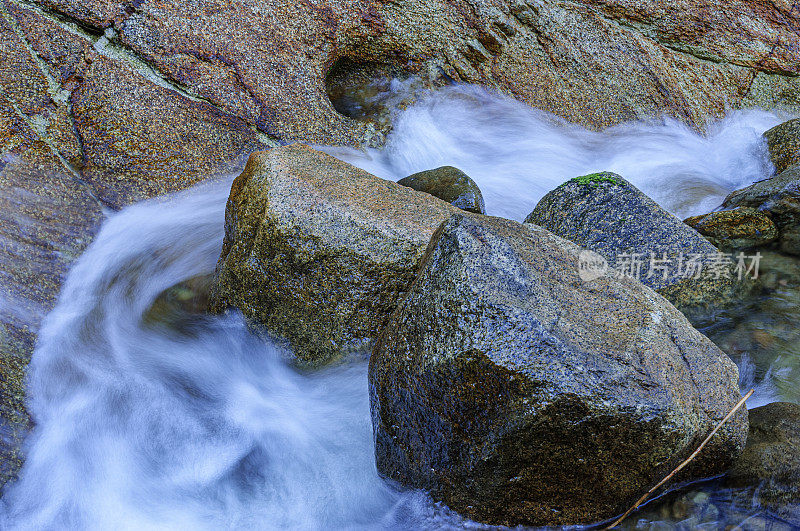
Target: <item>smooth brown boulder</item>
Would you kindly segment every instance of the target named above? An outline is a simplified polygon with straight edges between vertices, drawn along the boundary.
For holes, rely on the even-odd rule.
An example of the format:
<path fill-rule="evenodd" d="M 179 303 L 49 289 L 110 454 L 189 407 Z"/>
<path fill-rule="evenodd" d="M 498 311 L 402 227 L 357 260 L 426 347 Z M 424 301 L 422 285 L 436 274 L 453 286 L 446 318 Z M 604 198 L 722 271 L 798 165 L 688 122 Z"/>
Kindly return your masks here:
<path fill-rule="evenodd" d="M 725 208 L 747 207 L 757 209 L 767 214 L 773 221 L 779 231 L 778 242 L 781 251 L 789 254 L 800 255 L 800 165 L 796 165 L 771 178 L 757 182 L 746 188 L 732 192 L 725 200 L 723 204 Z"/>
<path fill-rule="evenodd" d="M 771 218 L 764 212 L 748 207 L 743 207 L 730 210 L 717 211 L 706 214 L 687 218 L 684 222 L 704 236 L 716 247 L 722 249 L 748 249 L 763 246 L 771 243 L 778 238 L 778 230 Z"/>
<path fill-rule="evenodd" d="M 419 172 L 398 180 L 398 184 L 412 188 L 416 190 L 428 193 L 461 209 L 478 214 L 485 214 L 485 207 L 482 194 L 478 186 L 470 177 L 460 170 L 451 166 L 444 166 L 437 168 Z"/>
<path fill-rule="evenodd" d="M 579 247 L 539 227 L 498 218 L 455 214 L 435 233 L 416 279 L 379 338 L 369 362 L 369 387 L 378 472 L 407 486 L 430 490 L 434 499 L 471 518 L 491 524 L 560 525 L 592 524 L 618 514 L 686 458 L 739 400 L 738 371 L 733 362 L 663 297 L 631 278 L 600 277 L 586 282 L 579 275 Z M 745 445 L 748 414 L 742 409 L 721 429 L 685 473 L 684 480 L 712 476 L 726 471 Z"/>
<path fill-rule="evenodd" d="M 212 296 L 212 307 L 218 312 L 228 306 L 238 307 L 253 325 L 286 340 L 302 364 L 321 364 L 345 352 L 368 348 L 414 277 L 418 264 L 435 229 L 458 208 L 429 195 L 382 179 L 307 146 L 296 144 L 252 154 L 243 173 L 234 181 L 226 209 L 225 236 Z"/>

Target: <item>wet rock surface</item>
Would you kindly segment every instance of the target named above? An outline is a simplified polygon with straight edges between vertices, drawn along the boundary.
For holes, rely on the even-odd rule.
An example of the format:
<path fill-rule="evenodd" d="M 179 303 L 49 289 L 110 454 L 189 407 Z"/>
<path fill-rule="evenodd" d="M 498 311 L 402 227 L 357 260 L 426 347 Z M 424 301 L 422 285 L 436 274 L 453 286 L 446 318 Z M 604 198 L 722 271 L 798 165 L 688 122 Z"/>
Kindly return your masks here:
<path fill-rule="evenodd" d="M 252 321 L 276 336 L 286 339 L 301 363 L 315 364 L 327 361 L 346 351 L 367 348 L 394 309 L 399 296 L 409 287 L 433 231 L 458 209 L 432 196 L 379 178 L 301 144 L 252 154 L 245 170 L 234 182 L 226 211 L 226 233 L 211 304 L 218 311 L 229 305 L 238 308 Z"/>
<path fill-rule="evenodd" d="M 118 97 L 114 107 L 131 118 L 133 131 L 150 121 L 134 112 L 149 96 L 167 90 L 179 97 L 178 105 L 163 107 L 162 121 L 181 125 L 185 107 L 197 107 L 196 113 L 219 113 L 236 122 L 234 129 L 239 135 L 285 141 L 300 140 L 317 143 L 358 143 L 375 135 L 369 125 L 338 113 L 329 96 L 332 69 L 345 62 L 352 65 L 353 78 L 389 75 L 419 75 L 434 86 L 439 80 L 483 84 L 577 123 L 597 128 L 664 112 L 698 128 L 730 107 L 800 108 L 796 48 L 797 11 L 772 2 L 739 0 L 722 4 L 685 0 L 669 6 L 653 1 L 633 3 L 623 1 L 531 2 L 439 0 L 422 4 L 417 2 L 331 1 L 318 4 L 247 0 L 234 4 L 211 1 L 191 5 L 176 0 L 135 2 L 70 0 L 38 0 L 27 4 L 3 0 L 4 18 L 30 46 L 17 42 L 9 52 L 12 73 L 32 57 L 50 66 L 54 92 L 69 94 L 91 79 L 80 72 L 82 65 L 102 54 L 117 68 L 135 71 L 145 79 L 131 95 L 100 76 L 96 80 Z M 103 117 L 103 94 L 86 93 L 91 117 Z M 235 149 L 242 139 L 221 138 L 218 149 L 224 153 Z M 129 168 L 148 152 L 125 151 Z M 24 107 L 47 96 L 29 93 L 18 102 Z M 93 161 L 92 151 L 102 155 L 104 146 L 88 147 L 87 160 Z M 124 141 L 123 131 L 110 131 L 111 141 Z M 71 112 L 67 109 L 57 121 L 69 125 Z M 29 79 L 20 76 L 13 83 L 29 87 Z M 739 14 L 733 18 L 722 15 L 730 10 Z"/>
<path fill-rule="evenodd" d="M 179 190 L 208 177 L 240 169 L 249 152 L 272 142 L 239 118 L 223 112 L 165 80 L 143 62 L 111 44 L 102 31 L 78 20 L 87 10 L 107 6 L 83 4 L 76 18 L 52 15 L 44 6 L 1 0 L 0 5 L 0 139 L 0 203 L 3 212 L 0 233 L 0 290 L 1 294 L 0 341 L 2 345 L 0 413 L 3 428 L 0 446 L 0 485 L 14 477 L 22 461 L 20 444 L 31 422 L 24 406 L 25 371 L 42 318 L 53 306 L 66 271 L 91 240 L 103 218 L 104 207 L 119 208 L 139 199 Z"/>
<path fill-rule="evenodd" d="M 23 6 L 7 0 L 0 1 L 0 63 L 7 74 L 0 81 L 8 111 L 16 113 L 29 124 L 40 138 L 89 188 L 104 204 L 117 208 L 154 195 L 180 190 L 208 177 L 240 170 L 250 152 L 271 142 L 240 118 L 224 112 L 179 86 L 168 83 L 155 70 L 110 41 L 101 31 L 93 33 L 83 27 L 58 20 L 33 6 Z M 19 157 L 26 158 L 27 152 L 18 152 Z"/>
<path fill-rule="evenodd" d="M 101 205 L 41 139 L 22 116 L 1 105 L 6 100 L 0 93 L 0 143 L 11 149 L 3 155 L 0 164 L 0 487 L 15 477 L 24 457 L 20 446 L 32 422 L 25 407 L 25 388 L 26 368 L 32 352 L 38 328 L 45 315 L 54 305 L 60 284 L 70 265 L 88 244 L 102 219 Z"/>
<path fill-rule="evenodd" d="M 444 166 L 435 169 L 419 172 L 399 180 L 398 184 L 420 191 L 428 193 L 463 210 L 479 214 L 485 214 L 485 207 L 482 194 L 478 186 L 470 177 L 460 170 L 451 166 Z"/>
<path fill-rule="evenodd" d="M 778 238 L 778 229 L 767 214 L 756 209 L 745 207 L 730 210 L 720 211 L 688 218 L 684 222 L 704 236 L 717 248 L 734 250 L 743 249 L 749 249 L 770 244 Z"/>
<path fill-rule="evenodd" d="M 597 253 L 607 261 L 609 273 L 632 276 L 664 296 L 679 308 L 687 311 L 696 307 L 724 305 L 735 299 L 743 288 L 732 261 L 698 233 L 669 213 L 635 187 L 616 174 L 603 172 L 569 180 L 545 196 L 525 221 L 538 225 L 589 250 Z"/>
<path fill-rule="evenodd" d="M 716 346 L 689 325 L 684 316 L 660 296 L 632 279 L 601 277 L 586 283 L 578 275 L 579 247 L 538 227 L 500 219 L 455 214 L 433 237 L 418 276 L 375 345 L 369 368 L 370 398 L 378 468 L 382 474 L 405 485 L 424 488 L 462 514 L 486 523 L 535 525 L 592 523 L 617 514 L 685 458 L 739 398 L 736 367 Z M 746 412 L 741 410 L 693 465 L 688 477 L 702 477 L 724 471 L 743 448 L 747 427 Z"/>
<path fill-rule="evenodd" d="M 726 208 L 741 207 L 752 207 L 767 213 L 774 222 L 779 232 L 778 240 L 780 249 L 784 252 L 795 255 L 800 255 L 800 166 L 793 166 L 774 177 L 756 183 L 746 188 L 731 193 L 722 205 Z"/>
<path fill-rule="evenodd" d="M 780 173 L 795 165 L 800 165 L 800 119 L 794 119 L 785 122 L 774 127 L 765 132 L 764 136 L 767 141 L 770 157 L 776 169 L 776 173 Z"/>
<path fill-rule="evenodd" d="M 793 525 L 800 526 L 800 405 L 786 402 L 776 402 L 750 410 L 750 428 L 746 448 L 727 475 L 729 485 L 740 487 L 749 487 L 754 490 L 743 495 L 755 496 L 758 503 Z"/>

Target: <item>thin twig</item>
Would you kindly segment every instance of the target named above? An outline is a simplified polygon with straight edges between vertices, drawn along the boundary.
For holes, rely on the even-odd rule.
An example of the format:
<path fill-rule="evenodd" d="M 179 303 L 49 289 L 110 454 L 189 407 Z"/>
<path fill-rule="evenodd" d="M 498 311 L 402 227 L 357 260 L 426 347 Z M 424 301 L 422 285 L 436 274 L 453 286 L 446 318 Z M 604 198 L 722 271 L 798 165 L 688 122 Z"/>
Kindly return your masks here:
<path fill-rule="evenodd" d="M 755 389 L 751 389 L 748 393 L 744 395 L 741 399 L 717 425 L 691 455 L 669 474 L 646 493 L 620 517 L 610 525 L 602 529 L 605 530 L 612 529 L 620 524 L 643 503 L 647 500 L 650 495 L 669 480 L 686 466 L 696 457 L 709 441 L 722 426 L 727 421 L 733 416 L 753 393 Z"/>

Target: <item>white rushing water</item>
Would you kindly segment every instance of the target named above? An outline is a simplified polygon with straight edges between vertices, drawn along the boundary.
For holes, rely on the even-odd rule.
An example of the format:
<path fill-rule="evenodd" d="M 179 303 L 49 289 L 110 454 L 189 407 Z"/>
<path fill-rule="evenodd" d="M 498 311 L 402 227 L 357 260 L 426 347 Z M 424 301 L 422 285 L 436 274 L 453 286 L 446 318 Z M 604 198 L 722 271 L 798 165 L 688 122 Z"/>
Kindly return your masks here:
<path fill-rule="evenodd" d="M 682 218 L 711 211 L 719 206 L 728 193 L 772 174 L 768 154 L 760 134 L 787 118 L 761 111 L 738 111 L 709 126 L 705 136 L 672 119 L 629 123 L 597 133 L 574 125 L 513 100 L 471 86 L 456 86 L 440 90 L 399 115 L 385 148 L 364 150 L 333 148 L 320 148 L 333 155 L 383 178 L 397 180 L 412 173 L 445 165 L 456 166 L 474 179 L 482 190 L 488 213 L 521 221 L 528 215 L 541 197 L 570 178 L 599 171 L 611 171 L 620 174 L 668 210 Z"/>
<path fill-rule="evenodd" d="M 161 291 L 187 278 L 212 272 L 222 244 L 224 208 L 231 180 L 207 184 L 164 200 L 145 202 L 113 215 L 69 274 L 57 305 L 43 325 L 30 368 L 30 409 L 37 425 L 27 445 L 28 456 L 20 479 L 3 497 L 0 526 L 5 529 L 197 529 L 289 527 L 307 529 L 363 528 L 438 528 L 467 525 L 445 509 L 431 503 L 424 493 L 398 490 L 378 478 L 373 459 L 365 360 L 308 374 L 295 371 L 275 347 L 250 334 L 238 316 L 209 317 L 188 333 L 144 323 L 142 317 Z M 758 134 L 779 120 L 764 112 L 736 113 L 712 127 L 706 139 L 673 122 L 625 125 L 601 134 L 560 123 L 520 104 L 473 89 L 459 88 L 441 93 L 400 115 L 396 130 L 384 151 L 335 150 L 339 156 L 391 179 L 446 163 L 458 166 L 476 179 L 484 191 L 490 213 L 521 219 L 543 194 L 568 178 L 595 170 L 616 170 L 681 215 L 715 207 L 728 191 L 765 175 L 769 167 Z"/>

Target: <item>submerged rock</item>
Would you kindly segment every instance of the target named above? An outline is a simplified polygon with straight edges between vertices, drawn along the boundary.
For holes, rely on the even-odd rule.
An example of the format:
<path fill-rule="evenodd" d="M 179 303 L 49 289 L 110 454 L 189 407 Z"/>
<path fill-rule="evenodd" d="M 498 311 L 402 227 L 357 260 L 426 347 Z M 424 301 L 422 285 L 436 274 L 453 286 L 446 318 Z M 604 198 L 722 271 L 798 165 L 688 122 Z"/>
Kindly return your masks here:
<path fill-rule="evenodd" d="M 782 402 L 777 402 L 750 410 L 750 426 L 747 444 L 744 451 L 727 475 L 729 484 L 738 487 L 753 487 L 754 493 L 745 494 L 749 498 L 754 494 L 758 503 L 794 525 L 800 527 L 800 405 Z"/>
<path fill-rule="evenodd" d="M 793 166 L 776 176 L 756 183 L 746 188 L 731 193 L 725 200 L 723 204 L 724 208 L 745 207 L 755 208 L 768 214 L 775 224 L 780 234 L 778 239 L 781 251 L 800 256 L 800 166 Z"/>
<path fill-rule="evenodd" d="M 764 135 L 767 141 L 770 157 L 775 167 L 777 173 L 781 173 L 792 166 L 800 164 L 800 118 L 796 118 L 782 123 L 768 130 Z"/>
<path fill-rule="evenodd" d="M 486 214 L 482 194 L 478 186 L 470 177 L 460 170 L 451 166 L 443 166 L 435 169 L 419 172 L 399 180 L 398 184 L 412 188 L 416 190 L 428 193 L 463 210 L 479 214 Z"/>
<path fill-rule="evenodd" d="M 497 218 L 456 214 L 435 233 L 417 277 L 376 343 L 369 365 L 370 399 L 378 472 L 407 486 L 429 489 L 434 497 L 467 516 L 487 523 L 543 525 L 587 524 L 616 515 L 685 458 L 739 399 L 737 366 L 663 298 L 633 279 L 604 277 L 584 282 L 578 274 L 579 247 L 538 227 Z M 741 410 L 714 438 L 686 475 L 695 478 L 721 473 L 730 466 L 745 444 L 748 414 Z"/>
<path fill-rule="evenodd" d="M 730 210 L 718 211 L 707 214 L 687 218 L 684 222 L 704 236 L 715 246 L 721 249 L 748 249 L 762 246 L 774 242 L 778 237 L 778 229 L 768 215 L 756 209 L 745 207 Z"/>
<path fill-rule="evenodd" d="M 597 273 L 629 275 L 658 292 L 683 311 L 700 306 L 712 306 L 727 303 L 739 293 L 738 273 L 729 257 L 723 254 L 708 241 L 620 176 L 609 171 L 573 178 L 547 194 L 524 221 L 536 224 L 591 251 L 598 253 L 608 263 L 608 271 L 602 270 Z"/>
<path fill-rule="evenodd" d="M 320 363 L 351 349 L 364 348 L 374 339 L 395 307 L 398 296 L 409 287 L 434 229 L 458 209 L 432 196 L 374 176 L 304 145 L 297 144 L 251 155 L 244 172 L 234 181 L 226 211 L 225 237 L 212 296 L 212 307 L 217 310 L 231 305 L 272 334 L 286 339 L 302 363 Z"/>

